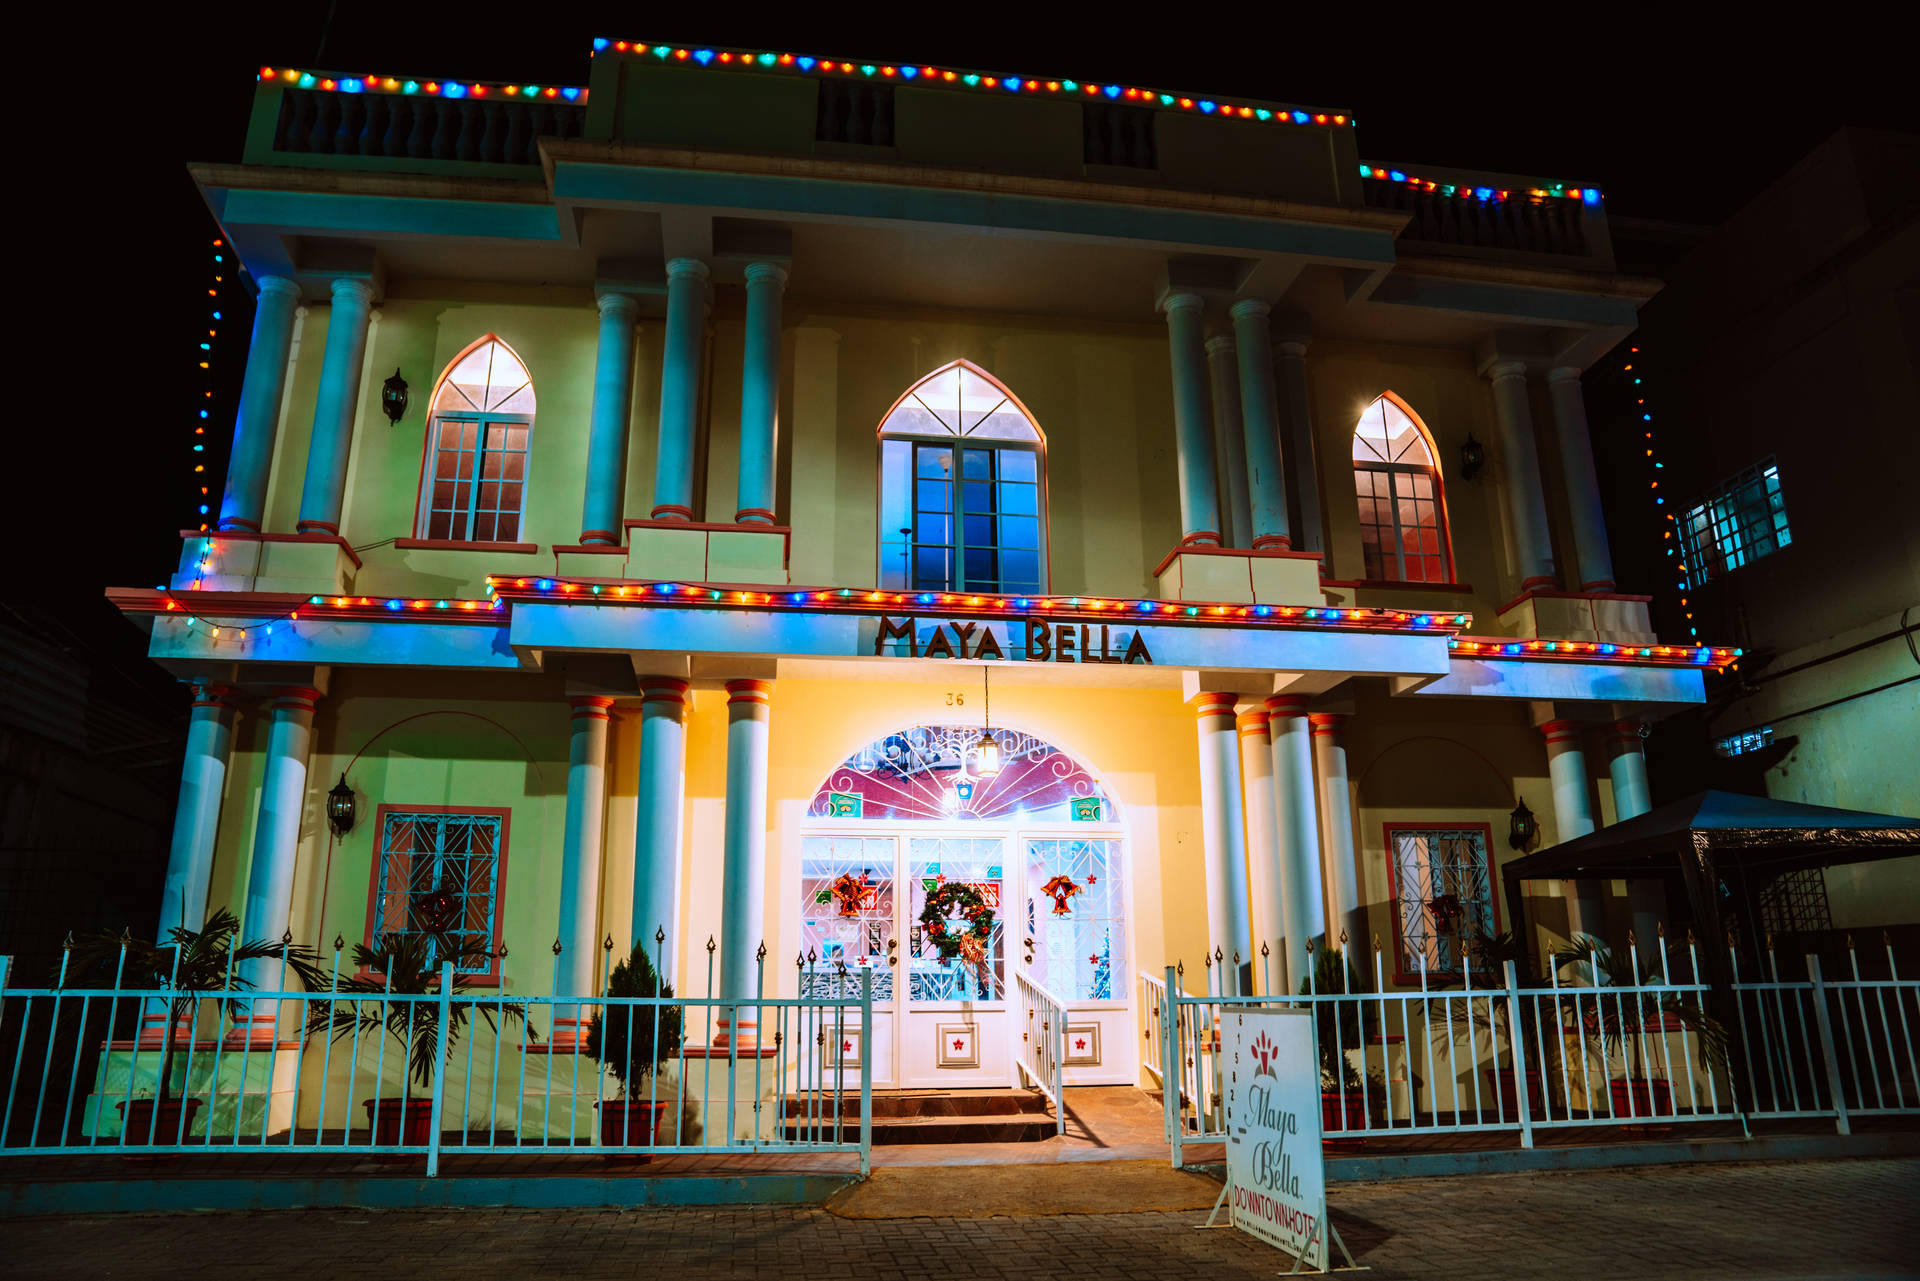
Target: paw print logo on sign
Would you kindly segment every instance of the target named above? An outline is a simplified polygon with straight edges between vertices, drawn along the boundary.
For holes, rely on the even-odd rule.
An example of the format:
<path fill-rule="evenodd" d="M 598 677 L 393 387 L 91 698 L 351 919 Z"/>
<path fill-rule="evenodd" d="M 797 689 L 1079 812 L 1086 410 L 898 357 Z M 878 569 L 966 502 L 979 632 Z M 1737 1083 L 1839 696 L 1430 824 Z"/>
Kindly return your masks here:
<path fill-rule="evenodd" d="M 1275 1076 L 1272 1065 L 1278 1054 L 1278 1048 L 1263 1031 L 1248 1049 L 1257 1061 L 1256 1075 Z"/>

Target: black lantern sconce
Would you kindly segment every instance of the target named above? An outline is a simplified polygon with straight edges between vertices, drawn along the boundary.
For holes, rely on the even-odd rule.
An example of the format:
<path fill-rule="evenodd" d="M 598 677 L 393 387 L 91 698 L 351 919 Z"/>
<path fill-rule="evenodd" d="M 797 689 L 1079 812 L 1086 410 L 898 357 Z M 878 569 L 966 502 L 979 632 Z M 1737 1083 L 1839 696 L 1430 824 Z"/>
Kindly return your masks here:
<path fill-rule="evenodd" d="M 1522 798 L 1510 815 L 1509 846 L 1516 850 L 1524 850 L 1530 845 L 1537 833 L 1537 820 Z"/>
<path fill-rule="evenodd" d="M 381 397 L 382 409 L 389 418 L 391 424 L 397 425 L 403 417 L 409 403 L 409 388 L 407 382 L 402 378 L 400 369 L 396 368 L 395 374 L 383 383 Z"/>
<path fill-rule="evenodd" d="M 342 838 L 353 828 L 356 818 L 356 802 L 355 793 L 346 781 L 343 773 L 335 787 L 330 790 L 327 796 L 327 817 L 329 825 L 336 839 Z"/>
<path fill-rule="evenodd" d="M 1460 477 L 1464 480 L 1474 480 L 1486 463 L 1485 447 L 1470 434 L 1460 447 L 1459 468 Z"/>

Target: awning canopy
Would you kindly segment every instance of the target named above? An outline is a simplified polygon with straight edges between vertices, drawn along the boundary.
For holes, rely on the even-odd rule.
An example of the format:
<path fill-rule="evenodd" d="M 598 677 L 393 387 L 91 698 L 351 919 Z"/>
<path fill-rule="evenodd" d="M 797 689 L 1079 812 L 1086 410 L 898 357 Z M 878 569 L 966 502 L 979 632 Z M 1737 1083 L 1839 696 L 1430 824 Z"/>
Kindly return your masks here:
<path fill-rule="evenodd" d="M 1500 871 L 1509 884 L 1540 878 L 1634 879 L 1665 876 L 1683 862 L 1714 865 L 1723 871 L 1739 868 L 1783 871 L 1798 867 L 1837 865 L 1920 854 L 1920 819 L 1787 802 L 1720 791 L 1706 791 L 1508 863 Z"/>

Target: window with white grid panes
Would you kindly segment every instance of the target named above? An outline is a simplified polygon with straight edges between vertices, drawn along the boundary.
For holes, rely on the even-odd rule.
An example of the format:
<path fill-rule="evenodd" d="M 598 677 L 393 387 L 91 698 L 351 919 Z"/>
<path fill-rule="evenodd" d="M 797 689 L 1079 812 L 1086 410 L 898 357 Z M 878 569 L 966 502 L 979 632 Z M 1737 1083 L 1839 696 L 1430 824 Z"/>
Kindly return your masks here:
<path fill-rule="evenodd" d="M 420 505 L 419 536 L 426 539 L 483 542 L 518 542 L 524 505 L 530 436 L 535 408 L 530 376 L 521 360 L 502 342 L 490 334 L 455 361 L 437 387 L 430 413 L 429 445 Z"/>
<path fill-rule="evenodd" d="M 802 974 L 810 989 L 801 995 L 837 999 L 858 994 L 862 968 L 873 972 L 873 1000 L 884 1003 L 893 1001 L 894 968 L 888 960 L 897 960 L 894 881 L 897 841 L 890 837 L 808 835 L 803 840 L 801 871 L 801 953 L 816 960 Z"/>
<path fill-rule="evenodd" d="M 1354 433 L 1352 451 L 1366 579 L 1378 581 L 1451 582 L 1450 546 L 1447 535 L 1439 469 L 1426 430 L 1396 397 L 1384 394 L 1365 409 Z"/>
<path fill-rule="evenodd" d="M 1776 461 L 1771 456 L 1738 473 L 1685 511 L 1681 524 L 1686 577 L 1694 587 L 1790 545 L 1791 538 Z"/>
<path fill-rule="evenodd" d="M 972 1000 L 998 1002 L 1006 999 L 1005 950 L 1006 907 L 1005 902 L 1004 840 L 954 837 L 910 837 L 907 866 L 910 884 L 908 956 L 909 998 L 914 1003 Z M 982 962 L 974 964 L 961 955 L 943 961 L 935 943 L 927 937 L 919 919 L 931 890 L 946 881 L 972 884 L 995 914 Z M 948 929 L 957 936 L 974 928 L 965 918 L 957 916 L 948 920 Z"/>
<path fill-rule="evenodd" d="M 1116 1000 L 1116 984 L 1126 982 L 1125 926 L 1120 879 L 1121 842 L 1116 839 L 1046 839 L 1027 840 L 1025 928 L 1035 943 L 1031 973 L 1050 992 L 1071 1002 Z"/>
<path fill-rule="evenodd" d="M 382 807 L 375 891 L 370 917 L 370 936 L 401 934 L 438 935 L 489 954 L 494 952 L 505 829 L 505 811 L 458 813 Z M 491 972 L 492 959 L 469 960 L 458 967 L 463 973 L 480 974 Z"/>
<path fill-rule="evenodd" d="M 1471 944 L 1481 934 L 1498 934 L 1492 895 L 1487 828 L 1481 825 L 1452 827 L 1432 826 L 1415 828 L 1390 825 L 1387 830 L 1388 855 L 1394 895 L 1398 978 L 1416 981 L 1423 968 L 1428 975 L 1460 976 L 1463 956 L 1471 957 Z"/>
<path fill-rule="evenodd" d="M 881 424 L 880 584 L 903 590 L 969 590 L 1015 594 L 1045 591 L 1044 439 L 1023 406 L 996 380 L 969 362 L 957 361 L 924 377 L 889 412 Z"/>

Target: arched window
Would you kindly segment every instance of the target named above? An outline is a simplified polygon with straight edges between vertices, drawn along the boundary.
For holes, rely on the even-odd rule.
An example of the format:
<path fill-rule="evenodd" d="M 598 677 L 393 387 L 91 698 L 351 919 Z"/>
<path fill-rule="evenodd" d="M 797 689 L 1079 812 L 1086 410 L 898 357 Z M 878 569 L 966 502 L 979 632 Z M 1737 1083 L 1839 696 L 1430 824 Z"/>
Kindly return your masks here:
<path fill-rule="evenodd" d="M 528 371 L 516 354 L 496 336 L 488 333 L 455 359 L 442 377 L 431 402 L 428 442 L 417 522 L 419 538 L 483 542 L 519 542 L 535 398 Z"/>
<path fill-rule="evenodd" d="M 880 585 L 897 589 L 1037 593 L 1046 590 L 1045 441 L 1031 415 L 1010 391 L 985 371 L 962 359 L 924 376 L 892 406 L 881 422 Z"/>
<path fill-rule="evenodd" d="M 1392 392 L 1385 392 L 1365 409 L 1355 430 L 1352 446 L 1366 580 L 1446 583 L 1453 579 L 1440 474 L 1429 433 L 1409 407 Z"/>

